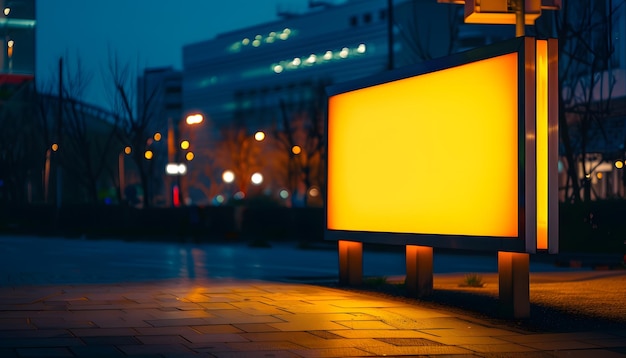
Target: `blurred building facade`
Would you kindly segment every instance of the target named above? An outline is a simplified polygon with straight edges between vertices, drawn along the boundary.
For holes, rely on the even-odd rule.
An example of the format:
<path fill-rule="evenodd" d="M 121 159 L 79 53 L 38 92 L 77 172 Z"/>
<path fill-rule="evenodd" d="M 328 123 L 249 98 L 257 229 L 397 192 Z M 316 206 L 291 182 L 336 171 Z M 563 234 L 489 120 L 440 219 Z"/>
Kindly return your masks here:
<path fill-rule="evenodd" d="M 465 25 L 462 21 L 462 7 L 428 0 L 352 0 L 339 3 L 328 1 L 310 1 L 307 11 L 297 12 L 279 11 L 279 20 L 222 34 L 212 39 L 188 45 L 183 48 L 183 112 L 202 112 L 208 120 L 204 131 L 210 136 L 197 144 L 206 146 L 204 152 L 211 152 L 211 148 L 223 135 L 224 128 L 235 127 L 248 129 L 248 136 L 260 129 L 268 133 L 270 141 L 289 130 L 287 123 L 297 118 L 317 116 L 324 113 L 325 86 L 363 77 L 411 64 L 499 41 L 514 35 L 514 28 L 506 26 Z M 284 156 L 288 156 L 281 168 L 272 167 L 279 159 L 264 164 L 268 171 L 284 172 L 283 177 L 294 177 L 291 172 L 294 166 L 302 165 L 292 150 L 305 153 L 300 142 L 283 147 Z M 227 168 L 228 164 L 218 159 L 212 161 L 213 180 L 208 179 L 215 187 L 220 180 L 219 173 Z M 266 191 L 284 192 L 285 183 L 265 183 Z M 213 199 L 196 197 L 189 200 L 196 203 L 208 203 Z M 323 184 L 316 180 L 312 187 L 314 191 Z M 305 196 L 309 188 L 301 188 Z"/>
<path fill-rule="evenodd" d="M 36 24 L 35 13 L 35 0 L 0 0 L 0 8 L 3 14 L 0 14 L 0 26 L 2 33 L 0 41 L 2 48 L 2 56 L 0 56 L 0 71 L 3 75 L 10 74 L 33 75 L 35 70 L 35 28 Z"/>

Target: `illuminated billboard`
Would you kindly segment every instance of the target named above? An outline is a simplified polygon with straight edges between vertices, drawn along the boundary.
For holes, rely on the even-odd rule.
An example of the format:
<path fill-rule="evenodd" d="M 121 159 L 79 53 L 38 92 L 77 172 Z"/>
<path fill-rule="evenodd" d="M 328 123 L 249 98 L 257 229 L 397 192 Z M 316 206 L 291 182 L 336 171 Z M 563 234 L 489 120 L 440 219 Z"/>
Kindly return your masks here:
<path fill-rule="evenodd" d="M 548 237 L 556 236 L 556 221 L 559 208 L 554 206 L 556 191 L 547 187 L 557 183 L 548 179 L 556 165 L 556 155 L 550 158 L 548 152 L 557 150 L 555 145 L 557 129 L 554 107 L 548 104 L 548 97 L 556 88 L 556 60 L 549 64 L 548 58 L 555 58 L 556 48 L 553 41 L 537 41 L 531 38 L 518 38 L 504 43 L 394 71 L 360 81 L 329 87 L 327 126 L 328 159 L 327 164 L 326 239 L 401 244 L 414 244 L 440 247 L 534 252 L 548 247 Z"/>

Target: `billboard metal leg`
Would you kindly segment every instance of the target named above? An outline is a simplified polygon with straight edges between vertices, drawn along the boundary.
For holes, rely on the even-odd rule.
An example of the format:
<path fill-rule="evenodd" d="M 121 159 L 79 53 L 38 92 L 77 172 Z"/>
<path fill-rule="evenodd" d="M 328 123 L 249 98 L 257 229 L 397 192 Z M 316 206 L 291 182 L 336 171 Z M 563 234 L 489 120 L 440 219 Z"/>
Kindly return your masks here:
<path fill-rule="evenodd" d="M 339 284 L 344 285 L 361 285 L 363 276 L 362 244 L 363 243 L 341 240 L 338 241 L 339 250 Z"/>
<path fill-rule="evenodd" d="M 433 290 L 433 247 L 424 246 L 406 245 L 406 277 L 405 284 L 408 296 L 419 297 L 426 296 L 432 294 Z"/>
<path fill-rule="evenodd" d="M 530 314 L 529 287 L 529 254 L 525 253 L 502 252 L 498 252 L 499 293 L 500 304 L 503 315 L 507 317 L 518 318 L 528 318 Z"/>

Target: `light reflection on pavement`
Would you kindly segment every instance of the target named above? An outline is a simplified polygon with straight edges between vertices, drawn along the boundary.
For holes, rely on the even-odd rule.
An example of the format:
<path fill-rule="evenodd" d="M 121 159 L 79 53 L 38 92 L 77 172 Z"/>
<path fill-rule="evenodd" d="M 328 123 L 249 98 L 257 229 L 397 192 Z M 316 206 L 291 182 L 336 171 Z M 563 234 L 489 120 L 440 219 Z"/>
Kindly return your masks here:
<path fill-rule="evenodd" d="M 295 242 L 272 243 L 272 248 L 251 247 L 244 243 L 214 243 L 132 242 L 117 240 L 92 240 L 26 236 L 0 236 L 0 285 L 7 286 L 41 284 L 63 284 L 128 282 L 180 278 L 226 278 L 286 281 L 336 280 L 338 273 L 338 260 L 337 251 L 332 249 L 300 250 Z M 468 255 L 434 254 L 434 273 L 497 272 L 497 254 L 491 255 Z M 402 276 L 406 273 L 404 253 L 400 251 L 390 251 L 379 252 L 364 250 L 364 276 Z M 558 271 L 557 267 L 548 263 L 531 262 L 531 271 L 537 272 Z"/>

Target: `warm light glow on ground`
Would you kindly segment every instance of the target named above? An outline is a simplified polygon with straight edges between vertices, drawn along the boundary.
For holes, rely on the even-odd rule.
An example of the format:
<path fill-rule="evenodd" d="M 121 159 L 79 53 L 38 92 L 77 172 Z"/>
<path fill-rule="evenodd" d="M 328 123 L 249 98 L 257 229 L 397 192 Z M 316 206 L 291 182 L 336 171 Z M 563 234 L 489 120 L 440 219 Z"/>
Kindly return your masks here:
<path fill-rule="evenodd" d="M 328 150 L 328 229 L 343 230 L 507 237 L 517 237 L 519 219 L 518 156 L 518 55 L 513 53 L 423 75 L 332 96 L 329 101 Z"/>

